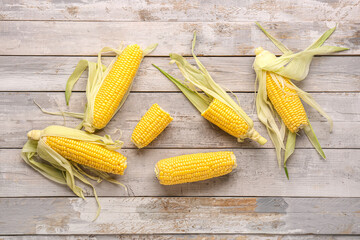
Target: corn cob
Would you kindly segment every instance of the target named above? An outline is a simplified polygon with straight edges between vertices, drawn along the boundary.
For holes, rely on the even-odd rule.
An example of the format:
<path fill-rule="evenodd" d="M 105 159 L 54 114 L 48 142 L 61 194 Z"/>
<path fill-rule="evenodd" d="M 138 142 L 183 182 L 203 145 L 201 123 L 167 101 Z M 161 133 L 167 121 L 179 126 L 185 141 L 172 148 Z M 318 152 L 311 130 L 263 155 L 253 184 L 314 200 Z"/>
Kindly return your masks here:
<path fill-rule="evenodd" d="M 266 82 L 266 86 L 267 94 L 276 111 L 277 111 L 287 128 L 293 133 L 298 132 L 298 130 L 303 128 L 303 127 L 308 125 L 307 117 L 305 110 L 297 93 L 294 89 L 291 89 L 285 84 L 283 89 L 279 87 L 271 77 L 270 73 L 267 73 Z M 286 84 L 291 85 L 290 82 L 287 78 L 284 78 Z M 278 78 L 275 73 L 274 77 Z"/>
<path fill-rule="evenodd" d="M 81 130 L 69 128 L 61 126 L 50 126 L 42 130 L 33 130 L 27 133 L 29 139 L 22 149 L 21 155 L 24 161 L 35 170 L 51 180 L 60 184 L 66 185 L 79 197 L 84 198 L 83 189 L 76 185 L 76 179 L 93 188 L 94 195 L 98 205 L 98 209 L 96 217 L 99 215 L 101 209 L 94 186 L 86 179 L 88 178 L 100 182 L 104 180 L 121 185 L 126 189 L 125 185 L 111 178 L 108 173 L 118 174 L 122 175 L 127 166 L 125 157 L 114 150 L 121 147 L 123 143 L 119 140 L 113 141 L 110 136 L 106 136 L 102 137 L 97 135 L 87 133 Z M 84 171 L 87 167 L 89 171 Z"/>
<path fill-rule="evenodd" d="M 235 155 L 231 152 L 227 151 L 228 152 L 220 152 L 200 153 L 173 157 L 161 160 L 156 164 L 155 168 L 155 172 L 160 184 L 167 185 L 171 185 L 204 180 L 224 175 L 229 173 L 236 168 L 236 159 Z"/>
<path fill-rule="evenodd" d="M 215 98 L 214 98 L 209 106 L 201 115 L 206 119 L 234 137 L 239 138 L 247 133 L 249 127 L 245 120 L 238 115 L 235 111 L 225 104 Z"/>
<path fill-rule="evenodd" d="M 121 107 L 129 94 L 132 83 L 143 57 L 150 53 L 156 48 L 157 44 L 154 44 L 143 50 L 136 44 L 125 47 L 122 51 L 122 47 L 115 49 L 107 47 L 103 48 L 98 54 L 98 59 L 97 63 L 84 60 L 80 60 L 74 71 L 67 81 L 65 96 L 67 104 L 69 104 L 72 88 L 78 80 L 83 72 L 88 68 L 88 80 L 86 89 L 87 103 L 86 109 L 84 114 L 80 113 L 64 112 L 51 113 L 44 110 L 44 112 L 56 115 L 63 115 L 70 116 L 82 119 L 83 121 L 78 127 L 78 129 L 84 128 L 87 132 L 92 133 L 97 130 L 105 127 L 116 113 Z M 101 53 L 113 51 L 119 56 L 106 68 L 101 62 Z"/>
<path fill-rule="evenodd" d="M 172 53 L 170 54 L 171 62 L 175 62 L 186 80 L 186 82 L 181 82 L 153 64 L 156 68 L 178 87 L 194 106 L 195 106 L 202 116 L 231 135 L 236 137 L 239 142 L 243 142 L 247 137 L 257 142 L 262 145 L 268 141 L 263 137 L 254 129 L 254 125 L 252 120 L 239 105 L 239 104 L 235 102 L 223 88 L 213 80 L 209 73 L 194 53 L 194 49 L 196 40 L 196 36 L 195 32 L 192 47 L 192 54 L 197 64 L 198 68 L 193 66 L 183 57 L 177 54 Z"/>
<path fill-rule="evenodd" d="M 105 127 L 115 113 L 120 103 L 127 92 L 131 84 L 139 66 L 142 58 L 142 51 L 137 44 L 133 44 L 126 47 L 118 58 L 105 78 L 97 94 L 96 94 L 93 112 L 93 127 L 97 129 L 101 129 Z M 91 131 L 91 129 L 87 129 Z"/>
<path fill-rule="evenodd" d="M 48 136 L 44 138 L 45 142 L 55 151 L 65 158 L 74 162 L 80 164 L 87 166 L 100 171 L 116 174 L 123 175 L 124 171 L 127 167 L 126 158 L 121 154 L 115 151 L 109 150 L 104 147 L 99 145 L 78 140 L 71 139 L 62 137 L 56 137 Z"/>
<path fill-rule="evenodd" d="M 347 50 L 347 48 L 332 46 L 322 46 L 325 41 L 335 30 L 335 28 L 330 29 L 323 34 L 320 38 L 304 50 L 295 54 L 258 24 L 256 23 L 269 39 L 284 53 L 279 57 L 259 46 L 255 51 L 256 56 L 253 67 L 256 73 L 256 81 L 258 84 L 258 90 L 256 98 L 256 106 L 259 119 L 266 127 L 275 147 L 279 166 L 283 163 L 284 168 L 287 178 L 289 176 L 286 165 L 288 159 L 295 150 L 296 137 L 300 129 L 303 129 L 309 140 L 321 156 L 325 159 L 325 155 L 322 149 L 314 131 L 308 119 L 301 100 L 302 100 L 315 109 L 330 122 L 330 132 L 332 128 L 332 120 L 310 95 L 293 84 L 290 79 L 298 81 L 304 80 L 308 74 L 310 64 L 314 55 L 326 54 L 339 51 Z M 281 128 L 277 125 L 277 121 L 276 111 L 281 119 Z M 287 136 L 286 145 L 283 142 Z"/>
<path fill-rule="evenodd" d="M 170 114 L 163 110 L 159 105 L 155 103 L 152 106 L 141 119 L 134 129 L 131 139 L 134 144 L 139 148 L 145 147 L 153 141 L 170 123 L 173 119 Z"/>

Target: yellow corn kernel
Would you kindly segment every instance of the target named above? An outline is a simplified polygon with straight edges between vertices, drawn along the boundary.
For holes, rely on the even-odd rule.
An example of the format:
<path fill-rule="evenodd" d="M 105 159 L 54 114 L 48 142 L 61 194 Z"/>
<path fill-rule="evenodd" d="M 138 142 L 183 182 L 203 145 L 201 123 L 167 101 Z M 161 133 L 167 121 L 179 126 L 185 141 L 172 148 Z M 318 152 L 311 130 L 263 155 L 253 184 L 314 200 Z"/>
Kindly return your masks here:
<path fill-rule="evenodd" d="M 233 152 L 227 151 L 221 152 L 199 153 L 195 154 L 185 155 L 169 158 L 161 160 L 156 164 L 155 168 L 155 172 L 160 184 L 167 185 L 171 185 L 204 180 L 224 175 L 230 173 L 236 166 L 236 158 Z"/>
<path fill-rule="evenodd" d="M 245 120 L 230 107 L 219 100 L 214 98 L 209 106 L 201 115 L 206 119 L 220 128 L 229 134 L 235 137 L 239 138 L 247 133 L 249 127 Z"/>
<path fill-rule="evenodd" d="M 131 139 L 134 144 L 139 148 L 145 147 L 153 141 L 170 123 L 173 119 L 170 114 L 163 110 L 159 105 L 155 103 L 152 106 L 141 119 L 134 129 Z"/>
<path fill-rule="evenodd" d="M 127 167 L 126 158 L 121 154 L 115 151 L 107 149 L 104 147 L 93 143 L 61 137 L 47 136 L 44 142 L 63 157 L 67 159 L 76 163 L 80 164 L 105 172 L 123 175 L 124 171 Z"/>
<path fill-rule="evenodd" d="M 285 85 L 284 88 L 280 88 L 271 77 L 270 73 L 267 73 L 266 80 L 266 84 L 267 94 L 272 104 L 288 129 L 293 133 L 297 132 L 300 129 L 309 124 L 308 123 L 305 110 L 302 104 L 300 99 L 295 90 L 290 88 Z M 287 84 L 290 84 L 289 80 L 286 78 L 284 78 Z"/>
<path fill-rule="evenodd" d="M 93 126 L 97 129 L 101 129 L 105 127 L 115 113 L 118 107 L 128 90 L 131 85 L 136 73 L 142 59 L 142 50 L 137 44 L 133 44 L 126 47 L 120 55 L 105 78 L 95 98 L 94 106 L 93 111 Z"/>

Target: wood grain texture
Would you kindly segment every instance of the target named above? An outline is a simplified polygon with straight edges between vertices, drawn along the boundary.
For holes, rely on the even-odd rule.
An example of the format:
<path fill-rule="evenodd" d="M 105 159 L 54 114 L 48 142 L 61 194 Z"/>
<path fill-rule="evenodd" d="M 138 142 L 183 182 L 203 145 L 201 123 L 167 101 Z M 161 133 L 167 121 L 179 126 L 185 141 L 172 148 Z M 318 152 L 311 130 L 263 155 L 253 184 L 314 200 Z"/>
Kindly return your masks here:
<path fill-rule="evenodd" d="M 172 239 L 181 240 L 185 239 L 194 240 L 358 240 L 358 236 L 321 235 L 260 235 L 256 234 L 252 235 L 236 234 L 199 234 L 193 235 L 189 234 L 159 235 L 139 235 L 135 234 L 130 235 L 122 234 L 120 235 L 90 235 L 86 236 L 82 235 L 65 236 L 57 235 L 50 235 L 46 236 L 42 235 L 8 236 L 0 236 L 0 240 L 60 240 L 111 240 L 115 239 L 122 240 L 143 240 L 147 239 L 154 240 L 174 240 Z"/>
<path fill-rule="evenodd" d="M 104 0 L 93 2 L 74 1 L 70 2 L 57 1 L 15 0 L 3 0 L 3 5 L 0 12 L 2 20 L 49 20 L 54 21 L 58 20 L 65 21 L 147 21 L 158 22 L 163 21 L 167 22 L 182 21 L 200 22 L 227 21 L 259 21 L 329 21 L 333 22 L 350 21 L 359 21 L 358 14 L 360 11 L 360 6 L 356 0 L 334 0 L 330 1 L 310 0 L 306 0 L 299 2 L 291 2 L 284 0 L 267 1 L 267 0 L 255 1 L 257 0 L 243 1 L 230 0 L 220 1 L 212 0 L 204 2 L 199 0 L 195 0 L 190 2 L 186 1 L 163 0 L 157 1 L 153 0 L 147 1 L 132 1 L 130 0 L 114 2 L 110 0 Z"/>
<path fill-rule="evenodd" d="M 123 176 L 113 176 L 118 180 L 127 185 L 130 191 L 126 193 L 122 187 L 105 182 L 99 184 L 94 183 L 100 196 L 108 196 L 112 197 L 123 196 L 259 196 L 322 197 L 360 197 L 360 178 L 359 174 L 360 168 L 358 161 L 360 149 L 326 149 L 327 160 L 322 160 L 314 149 L 297 149 L 287 164 L 290 176 L 290 181 L 287 180 L 283 170 L 278 167 L 274 149 L 218 149 L 234 152 L 237 158 L 238 168 L 228 175 L 200 182 L 170 186 L 163 186 L 158 183 L 153 170 L 157 161 L 164 158 L 193 153 L 216 151 L 212 149 L 145 149 L 141 150 L 129 149 L 120 150 L 128 159 L 128 166 Z M 35 197 L 39 196 L 48 197 L 75 196 L 67 187 L 51 182 L 24 163 L 20 156 L 20 149 L 0 150 L 1 167 L 0 176 L 0 197 Z M 92 188 L 79 184 L 85 188 L 85 195 L 92 196 Z"/>
<path fill-rule="evenodd" d="M 96 57 L 43 57 L 21 56 L 0 56 L 0 71 L 2 74 L 0 81 L 0 91 L 61 91 L 65 89 L 66 81 L 71 74 L 79 60 L 84 59 L 91 61 L 97 61 Z M 312 63 L 309 76 L 303 81 L 296 84 L 306 91 L 332 91 L 336 92 L 355 91 L 360 91 L 360 68 L 354 68 L 354 66 L 360 65 L 360 57 L 333 57 L 315 57 Z M 254 91 L 255 74 L 252 67 L 254 57 L 201 57 L 200 59 L 215 80 L 223 86 L 235 92 L 244 91 L 249 92 Z M 152 91 L 156 92 L 171 91 L 179 91 L 174 84 L 169 81 L 150 64 L 155 64 L 180 79 L 183 79 L 176 65 L 169 65 L 169 57 L 146 57 L 138 71 L 132 90 L 135 91 Z M 82 77 L 74 88 L 75 91 L 84 91 L 88 73 L 84 73 Z M 103 62 L 108 65 L 112 58 L 105 57 Z M 192 59 L 189 60 L 193 63 Z"/>
<path fill-rule="evenodd" d="M 215 198 L 204 197 L 200 198 L 158 198 L 151 198 L 100 198 L 102 206 L 102 212 L 97 221 L 92 221 L 96 210 L 96 204 L 94 199 L 83 200 L 78 198 L 0 198 L 0 209 L 2 213 L 0 217 L 0 233 L 5 234 L 77 234 L 86 232 L 88 234 L 162 234 L 185 233 L 189 234 L 202 233 L 275 234 L 360 234 L 360 227 L 359 198 L 282 198 L 278 197 L 260 198 L 227 198 L 223 197 Z"/>
<path fill-rule="evenodd" d="M 104 130 L 98 134 L 113 134 L 119 127 L 122 131 L 122 139 L 125 143 L 124 148 L 131 148 L 135 147 L 129 140 L 133 130 L 140 119 L 153 103 L 157 103 L 174 117 L 174 120 L 156 140 L 152 142 L 149 148 L 227 148 L 231 147 L 240 148 L 273 148 L 271 141 L 262 146 L 247 140 L 243 143 L 238 143 L 235 138 L 220 130 L 206 121 L 183 95 L 182 93 L 132 93 L 121 109 Z M 64 110 L 75 112 L 82 112 L 86 101 L 84 93 L 74 93 L 70 101 L 70 108 L 65 108 L 64 93 L 54 93 L 34 92 L 30 93 L 20 92 L 2 92 L 0 96 L 3 100 L 0 104 L 0 119 L 3 123 L 0 133 L 8 137 L 0 139 L 0 148 L 21 148 L 26 139 L 26 133 L 33 129 L 42 129 L 49 125 L 64 125 L 64 120 L 62 116 L 55 116 L 41 113 L 40 109 L 34 104 L 34 100 L 47 110 L 52 111 Z M 334 120 L 334 131 L 330 134 L 328 122 L 313 109 L 309 109 L 306 105 L 308 116 L 314 127 L 320 142 L 324 148 L 360 148 L 360 132 L 351 130 L 360 127 L 360 114 L 359 110 L 360 100 L 359 93 L 313 93 L 314 98 Z M 255 122 L 255 127 L 263 136 L 267 137 L 266 128 L 258 121 L 254 107 L 254 93 L 237 93 L 236 95 L 241 102 L 243 108 Z M 304 134 L 300 134 L 297 140 L 297 148 L 313 148 Z M 65 124 L 69 126 L 76 126 L 80 121 L 67 118 Z"/>
<path fill-rule="evenodd" d="M 184 22 L 93 22 L 13 21 L 0 21 L 0 40 L 2 44 L 0 55 L 96 55 L 99 50 L 105 46 L 117 47 L 123 40 L 125 44 L 136 43 L 143 47 L 155 43 L 159 44 L 158 48 L 150 55 L 155 56 L 167 56 L 171 51 L 184 55 L 190 55 L 191 45 L 194 30 L 197 31 L 198 39 L 196 51 L 197 55 L 212 56 L 228 56 L 254 55 L 254 48 L 261 46 L 275 53 L 280 53 L 273 44 L 253 22 L 243 22 L 239 23 L 231 22 L 208 23 Z M 319 22 L 279 22 L 277 23 L 263 23 L 263 27 L 267 29 L 276 37 L 291 49 L 295 51 L 303 50 L 321 36 L 329 27 L 334 27 L 333 23 Z M 350 48 L 350 50 L 336 54 L 345 55 L 360 54 L 360 45 L 359 22 L 351 23 L 346 22 L 339 25 L 336 32 L 327 40 L 327 45 L 336 45 Z"/>

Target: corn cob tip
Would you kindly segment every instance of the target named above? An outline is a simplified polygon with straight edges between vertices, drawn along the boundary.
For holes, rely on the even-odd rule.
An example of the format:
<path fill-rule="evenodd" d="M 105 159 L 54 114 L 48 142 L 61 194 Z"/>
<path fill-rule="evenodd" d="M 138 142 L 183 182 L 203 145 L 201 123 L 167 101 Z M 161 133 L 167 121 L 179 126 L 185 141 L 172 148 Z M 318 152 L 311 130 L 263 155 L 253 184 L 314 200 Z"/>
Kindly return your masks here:
<path fill-rule="evenodd" d="M 154 170 L 157 178 L 159 180 L 160 180 L 159 177 L 159 172 L 160 172 L 158 167 L 156 163 Z"/>
<path fill-rule="evenodd" d="M 43 130 L 32 130 L 28 132 L 27 135 L 29 139 L 36 140 L 36 141 L 40 140 L 41 135 L 42 131 Z"/>
<path fill-rule="evenodd" d="M 255 49 L 255 54 L 258 55 L 265 50 L 261 47 L 259 47 Z"/>
<path fill-rule="evenodd" d="M 234 165 L 233 165 L 232 169 L 236 169 L 237 167 L 236 157 L 234 153 L 232 152 L 230 156 L 233 161 L 234 161 Z"/>
<path fill-rule="evenodd" d="M 140 149 L 144 147 L 144 145 L 140 144 L 133 139 L 133 138 L 132 136 L 131 141 L 138 149 Z"/>

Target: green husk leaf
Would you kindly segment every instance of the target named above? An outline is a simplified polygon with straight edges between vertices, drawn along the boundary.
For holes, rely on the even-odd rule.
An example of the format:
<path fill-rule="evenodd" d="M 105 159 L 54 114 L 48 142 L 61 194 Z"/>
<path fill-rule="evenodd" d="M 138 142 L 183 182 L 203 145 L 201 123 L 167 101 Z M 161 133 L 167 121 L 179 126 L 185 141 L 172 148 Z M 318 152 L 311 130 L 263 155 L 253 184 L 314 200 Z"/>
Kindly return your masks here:
<path fill-rule="evenodd" d="M 99 216 L 101 207 L 95 188 L 84 176 L 88 177 L 99 182 L 103 179 L 113 183 L 121 185 L 126 189 L 126 186 L 113 179 L 106 173 L 96 170 L 94 170 L 96 177 L 86 173 L 75 163 L 69 161 L 63 157 L 46 144 L 42 137 L 49 136 L 54 136 L 65 137 L 89 142 L 101 145 L 113 150 L 119 148 L 122 142 L 118 141 L 112 141 L 108 135 L 102 137 L 84 132 L 79 130 L 68 128 L 61 126 L 50 126 L 42 130 L 34 130 L 28 133 L 28 135 L 31 139 L 27 141 L 22 150 L 21 155 L 25 162 L 42 175 L 53 181 L 67 186 L 79 197 L 84 198 L 83 189 L 76 184 L 76 178 L 93 189 L 94 196 L 98 204 L 98 207 L 95 219 Z M 33 157 L 36 155 L 43 160 L 42 161 L 38 161 Z"/>
<path fill-rule="evenodd" d="M 275 44 L 278 49 L 284 53 L 292 53 L 292 51 L 290 50 L 283 44 L 269 33 L 257 22 L 255 22 L 257 25 L 271 41 Z"/>
<path fill-rule="evenodd" d="M 85 60 L 80 60 L 77 65 L 74 71 L 68 79 L 66 86 L 65 94 L 66 104 L 69 105 L 69 102 L 71 95 L 73 87 L 76 83 L 82 74 L 89 66 L 90 69 L 90 65 L 93 65 L 91 66 L 92 68 L 94 64 L 96 69 L 99 66 L 95 63 Z M 88 80 L 93 78 L 97 76 L 91 76 L 91 70 L 89 69 Z M 101 65 L 102 67 L 102 71 L 104 71 L 106 70 L 106 66 L 105 65 Z"/>
<path fill-rule="evenodd" d="M 321 46 L 330 36 L 335 30 L 334 28 L 328 30 L 316 41 L 303 51 L 296 53 L 291 52 L 289 49 L 271 35 L 257 23 L 256 23 L 274 44 L 284 53 L 281 57 L 277 57 L 268 51 L 262 49 L 261 47 L 256 49 L 256 58 L 253 66 L 257 75 L 256 82 L 259 82 L 259 88 L 256 99 L 257 112 L 260 120 L 266 126 L 270 136 L 275 146 L 279 165 L 281 162 L 281 148 L 283 148 L 284 134 L 283 128 L 284 124 L 281 119 L 282 128 L 279 130 L 275 121 L 277 115 L 268 99 L 266 91 L 266 75 L 268 71 L 271 77 L 280 88 L 286 86 L 295 90 L 300 98 L 314 108 L 329 121 L 332 130 L 332 120 L 318 104 L 314 100 L 310 95 L 297 87 L 291 82 L 289 84 L 284 81 L 283 77 L 299 81 L 303 80 L 308 75 L 309 69 L 313 56 L 347 50 L 347 48 L 332 46 Z M 321 155 L 325 157 L 316 137 L 311 125 L 304 127 L 305 132 L 314 146 Z M 295 143 L 295 136 L 289 135 L 285 152 L 285 157 L 284 164 L 286 175 L 288 176 L 286 165 L 286 161 L 293 151 Z"/>
<path fill-rule="evenodd" d="M 143 50 L 143 56 L 145 56 L 149 54 L 155 50 L 157 48 L 158 44 L 156 43 L 157 44 L 152 44 L 147 47 L 147 48 Z"/>
<path fill-rule="evenodd" d="M 24 146 L 23 147 L 21 154 L 21 156 L 26 163 L 44 176 L 49 179 L 60 184 L 66 184 L 66 181 L 64 180 L 62 172 L 60 171 L 56 168 L 47 164 L 42 163 L 35 160 L 34 157 L 36 155 L 37 151 L 38 142 L 33 140 L 28 140 Z"/>
<path fill-rule="evenodd" d="M 41 130 L 40 137 L 45 136 L 51 136 L 64 137 L 83 141 L 90 142 L 96 144 L 101 145 L 107 148 L 107 149 L 114 150 L 119 149 L 122 147 L 123 143 L 122 141 L 118 140 L 113 141 L 109 135 L 104 135 L 103 137 L 98 135 L 88 133 L 77 129 L 69 128 L 63 126 L 59 126 L 53 125 Z"/>
<path fill-rule="evenodd" d="M 200 113 L 204 112 L 208 107 L 211 101 L 210 98 L 207 102 L 204 98 L 200 97 L 198 93 L 192 90 L 184 84 L 179 81 L 166 72 L 164 71 L 154 64 L 151 64 L 156 68 L 165 76 L 177 86 L 183 93 L 188 99 L 196 108 Z"/>
<path fill-rule="evenodd" d="M 77 65 L 74 71 L 70 76 L 68 79 L 66 86 L 65 94 L 66 102 L 67 106 L 69 104 L 69 100 L 72 92 L 73 87 L 78 80 L 82 74 L 86 69 L 88 65 L 88 61 L 86 60 L 80 60 Z"/>
<path fill-rule="evenodd" d="M 317 138 L 315 133 L 311 125 L 309 119 L 308 121 L 308 126 L 306 126 L 304 127 L 304 131 L 310 141 L 319 154 L 325 159 L 326 159 L 326 157 Z"/>
<path fill-rule="evenodd" d="M 288 131 L 287 143 L 286 144 L 284 160 L 284 169 L 287 177 L 289 180 L 289 176 L 286 164 L 288 159 L 293 153 L 295 148 L 296 138 L 296 133 L 291 133 L 293 132 Z"/>
<path fill-rule="evenodd" d="M 123 43 L 121 44 L 118 49 L 107 47 L 102 48 L 98 54 L 97 62 L 92 62 L 85 60 L 80 60 L 77 65 L 74 71 L 69 78 L 67 82 L 65 94 L 66 103 L 69 104 L 69 102 L 73 87 L 76 83 L 84 71 L 88 68 L 88 79 L 86 89 L 87 104 L 84 113 L 62 112 L 64 111 L 54 112 L 50 112 L 43 109 L 39 106 L 41 110 L 45 113 L 55 115 L 59 115 L 72 117 L 79 118 L 83 120 L 81 124 L 76 128 L 80 129 L 85 126 L 85 130 L 91 133 L 97 129 L 92 125 L 93 119 L 93 109 L 96 96 L 104 80 L 115 62 L 124 49 Z M 101 58 L 103 53 L 107 52 L 113 52 L 117 54 L 117 55 L 109 65 L 108 67 L 102 64 Z M 113 115 L 115 115 L 122 106 L 128 96 L 132 86 L 131 84 L 125 95 Z M 147 55 L 157 48 L 157 44 L 152 44 L 146 48 L 143 52 L 143 56 Z"/>
<path fill-rule="evenodd" d="M 333 46 L 321 46 L 330 36 L 334 32 L 336 28 L 329 29 L 317 40 L 306 49 L 298 53 L 293 53 L 271 35 L 267 31 L 261 27 L 259 23 L 256 23 L 276 46 L 285 54 L 280 57 L 276 58 L 276 56 L 268 51 L 264 51 L 255 58 L 257 58 L 256 62 L 257 68 L 268 71 L 273 72 L 280 75 L 294 80 L 299 81 L 303 80 L 308 75 L 309 69 L 310 64 L 314 55 L 318 55 L 327 54 L 340 51 L 348 50 L 348 48 L 339 47 Z M 265 58 L 264 62 L 261 60 Z M 273 61 L 269 61 L 270 58 Z"/>
<path fill-rule="evenodd" d="M 333 126 L 333 120 L 312 97 L 310 94 L 304 91 L 297 87 L 298 86 L 293 85 L 293 88 L 296 90 L 299 97 L 310 106 L 319 112 L 322 116 L 326 118 L 330 125 L 330 132 L 332 132 Z"/>
<path fill-rule="evenodd" d="M 282 149 L 285 149 L 284 143 L 285 129 L 283 125 L 280 130 L 276 122 L 276 113 L 273 108 L 271 103 L 268 98 L 266 90 L 266 71 L 258 70 L 256 72 L 257 78 L 256 82 L 258 83 L 258 91 L 256 97 L 256 104 L 257 114 L 259 119 L 266 127 L 269 135 L 273 143 L 275 148 L 279 167 L 281 167 L 282 157 Z"/>
<path fill-rule="evenodd" d="M 111 177 L 108 173 L 97 170 L 86 166 L 81 166 L 86 169 L 98 177 L 102 180 L 104 180 L 108 182 L 122 186 L 127 193 L 128 191 L 126 185 L 125 185 Z"/>
<path fill-rule="evenodd" d="M 332 34 L 336 29 L 336 27 L 329 29 L 316 41 L 307 48 L 304 50 L 308 50 L 316 48 L 321 46 Z"/>
<path fill-rule="evenodd" d="M 194 53 L 194 49 L 196 41 L 196 32 L 194 32 L 194 36 L 192 44 L 192 53 L 193 57 L 196 62 L 198 68 L 191 65 L 185 58 L 180 55 L 173 53 L 170 54 L 171 62 L 175 62 L 187 82 L 192 85 L 204 92 L 207 95 L 212 98 L 215 98 L 227 105 L 231 108 L 245 120 L 249 127 L 248 133 L 244 136 L 238 138 L 238 141 L 243 141 L 244 138 L 250 138 L 262 144 L 266 144 L 266 139 L 261 136 L 254 130 L 253 126 L 253 122 L 243 110 L 231 97 L 223 88 L 214 81 L 206 69 Z"/>
<path fill-rule="evenodd" d="M 78 113 L 63 111 L 56 112 L 52 112 L 48 111 L 43 108 L 34 100 L 33 102 L 35 103 L 42 112 L 50 115 L 66 116 L 75 118 L 82 119 L 84 118 L 84 113 Z"/>

